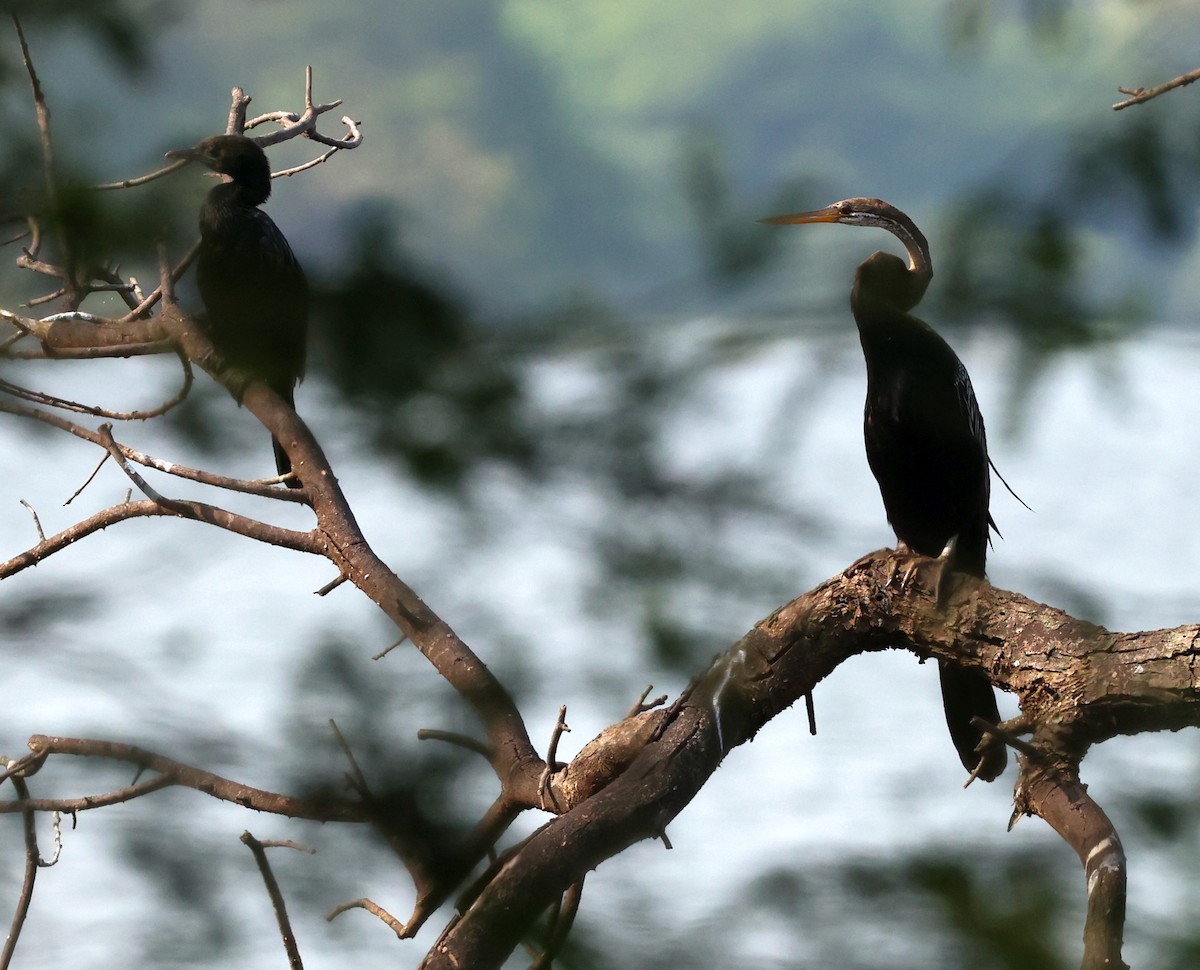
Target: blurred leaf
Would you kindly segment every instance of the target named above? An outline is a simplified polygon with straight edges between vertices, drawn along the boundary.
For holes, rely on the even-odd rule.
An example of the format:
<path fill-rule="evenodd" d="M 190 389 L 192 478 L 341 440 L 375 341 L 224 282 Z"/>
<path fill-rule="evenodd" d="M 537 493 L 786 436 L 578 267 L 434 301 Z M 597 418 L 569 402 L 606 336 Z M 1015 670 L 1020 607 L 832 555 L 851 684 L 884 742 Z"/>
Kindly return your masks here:
<path fill-rule="evenodd" d="M 354 242 L 345 273 L 314 280 L 314 322 L 321 351 L 313 359 L 368 423 L 377 446 L 403 460 L 418 480 L 443 487 L 458 487 L 477 462 L 495 457 L 527 469 L 535 463 L 536 448 L 518 413 L 523 393 L 514 369 L 497 352 L 496 344 L 469 316 L 465 309 L 397 252 L 385 215 L 369 217 Z"/>
<path fill-rule="evenodd" d="M 38 61 L 36 40 L 40 31 L 47 27 L 59 32 L 68 27 L 76 27 L 103 48 L 117 64 L 133 75 L 146 73 L 152 64 L 152 41 L 156 31 L 173 20 L 182 5 L 173 0 L 18 0 L 1 0 L 0 9 L 5 15 L 2 29 L 11 29 L 10 16 L 18 15 L 30 45 L 35 67 Z M 16 44 L 0 44 L 0 81 L 18 72 L 25 73 Z"/>

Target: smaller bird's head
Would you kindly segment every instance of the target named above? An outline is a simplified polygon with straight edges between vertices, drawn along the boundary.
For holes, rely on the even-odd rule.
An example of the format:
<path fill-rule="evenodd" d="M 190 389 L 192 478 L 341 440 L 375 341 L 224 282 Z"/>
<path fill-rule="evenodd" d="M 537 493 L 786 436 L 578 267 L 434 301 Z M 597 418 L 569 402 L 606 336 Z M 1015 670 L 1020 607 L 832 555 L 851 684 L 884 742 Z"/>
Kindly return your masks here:
<path fill-rule="evenodd" d="M 270 167 L 265 152 L 255 141 L 242 135 L 225 134 L 212 136 L 205 139 L 192 148 L 168 151 L 166 157 L 198 162 L 212 171 L 237 185 L 253 197 L 255 205 L 266 200 L 270 193 Z"/>
<path fill-rule="evenodd" d="M 783 225 L 821 223 L 839 223 L 848 225 L 876 227 L 888 230 L 903 243 L 908 253 L 910 270 L 921 275 L 932 274 L 931 259 L 927 240 L 911 219 L 901 210 L 881 199 L 859 197 L 839 201 L 819 210 L 781 215 L 760 220 L 764 224 Z"/>

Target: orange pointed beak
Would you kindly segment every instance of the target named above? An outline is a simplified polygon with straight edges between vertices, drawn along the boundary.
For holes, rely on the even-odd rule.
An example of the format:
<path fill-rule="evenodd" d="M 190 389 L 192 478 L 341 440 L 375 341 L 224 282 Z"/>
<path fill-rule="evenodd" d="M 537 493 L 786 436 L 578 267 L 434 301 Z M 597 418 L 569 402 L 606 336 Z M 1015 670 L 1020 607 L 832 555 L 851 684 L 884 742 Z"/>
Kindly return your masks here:
<path fill-rule="evenodd" d="M 835 207 L 831 206 L 823 209 L 805 212 L 779 215 L 758 220 L 761 224 L 782 225 L 821 223 L 834 223 L 839 221 L 841 213 Z"/>

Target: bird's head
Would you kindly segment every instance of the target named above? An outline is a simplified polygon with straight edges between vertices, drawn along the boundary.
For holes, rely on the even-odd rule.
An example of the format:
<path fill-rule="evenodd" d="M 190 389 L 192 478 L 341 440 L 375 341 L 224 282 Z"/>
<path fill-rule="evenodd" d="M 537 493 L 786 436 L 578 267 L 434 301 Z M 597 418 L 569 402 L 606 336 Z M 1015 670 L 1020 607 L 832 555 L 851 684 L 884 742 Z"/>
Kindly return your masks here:
<path fill-rule="evenodd" d="M 226 180 L 231 181 L 254 195 L 258 202 L 265 201 L 270 192 L 270 167 L 265 152 L 254 140 L 241 135 L 215 135 L 205 139 L 192 148 L 168 151 L 166 157 L 198 162 Z"/>
<path fill-rule="evenodd" d="M 860 197 L 839 201 L 819 210 L 781 215 L 762 219 L 762 224 L 785 225 L 820 223 L 838 223 L 855 226 L 867 226 L 887 229 L 903 243 L 909 255 L 909 270 L 922 275 L 932 275 L 932 266 L 928 243 L 913 221 L 902 211 L 881 199 Z"/>

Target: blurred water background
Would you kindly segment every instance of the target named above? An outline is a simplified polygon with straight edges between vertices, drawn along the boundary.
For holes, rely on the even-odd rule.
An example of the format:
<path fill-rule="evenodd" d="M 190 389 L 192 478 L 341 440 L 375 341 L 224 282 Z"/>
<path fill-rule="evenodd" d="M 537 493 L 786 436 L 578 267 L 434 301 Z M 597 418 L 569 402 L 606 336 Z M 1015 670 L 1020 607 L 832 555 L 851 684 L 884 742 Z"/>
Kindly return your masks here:
<path fill-rule="evenodd" d="M 92 182 L 151 170 L 164 152 L 222 128 L 233 83 L 255 97 L 249 113 L 300 106 L 304 64 L 313 64 L 318 102 L 340 97 L 367 137 L 363 148 L 277 186 L 269 206 L 314 280 L 316 348 L 297 406 L 318 433 L 373 548 L 469 642 L 517 695 L 534 737 L 548 737 L 560 704 L 568 704 L 568 755 L 624 712 L 647 683 L 671 694 L 763 615 L 892 539 L 861 448 L 863 365 L 847 302 L 854 265 L 889 238 L 829 227 L 771 231 L 755 218 L 866 193 L 903 207 L 930 237 L 936 278 L 919 313 L 949 338 L 972 373 L 996 463 L 1034 512 L 995 487 L 992 510 L 1004 536 L 990 556 L 990 580 L 1118 630 L 1196 622 L 1200 521 L 1193 498 L 1197 442 L 1197 110 L 1191 89 L 1115 114 L 1116 85 L 1158 82 L 1192 68 L 1197 26 L 1189 8 L 1166 3 L 746 3 L 514 3 L 362 3 L 44 4 L 24 12 L 66 168 Z M 566 967 L 1065 967 L 1077 963 L 1085 887 L 1074 855 L 1036 819 L 1007 832 L 1012 780 L 966 790 L 941 720 L 935 673 L 904 653 L 845 663 L 816 693 L 818 736 L 791 710 L 732 756 L 660 843 L 638 845 L 591 875 Z M 470 719 L 411 647 L 371 661 L 395 637 L 373 606 L 348 586 L 318 599 L 329 565 L 187 523 L 136 521 L 115 526 L 0 586 L 0 751 L 18 757 L 33 732 L 126 740 L 263 788 L 299 792 L 339 779 L 343 766 L 326 724 L 335 717 L 374 777 L 419 781 L 447 820 L 468 824 L 494 793 L 489 773 L 460 753 L 416 742 L 417 727 L 473 730 Z M 307 966 L 416 966 L 440 925 L 403 945 L 362 912 L 320 920 L 339 901 L 368 895 L 403 918 L 413 902 L 405 875 L 371 832 L 252 816 L 185 791 L 81 815 L 56 868 L 42 872 L 15 966 L 279 966 L 282 958 L 267 900 L 238 834 L 299 839 L 319 854 L 274 856 Z M 1087 757 L 1084 777 L 1121 832 L 1131 859 L 1128 962 L 1142 968 L 1194 966 L 1199 747 L 1187 733 L 1110 741 Z M 1 420 L 0 558 L 37 541 L 25 498 L 51 533 L 123 497 L 128 483 L 110 467 L 69 507 L 60 507 L 99 460 L 94 448 L 15 419 Z M 270 471 L 267 435 L 202 376 L 188 404 L 163 421 L 117 429 L 120 439 L 163 457 L 254 478 Z M 204 182 L 192 173 L 83 208 L 98 239 L 150 279 L 155 236 L 186 247 Z M 149 405 L 173 393 L 178 365 L 161 360 L 0 364 L 7 379 L 118 408 Z M 12 40 L 3 51 L 7 190 L 30 174 L 33 115 Z M 64 764 L 33 779 L 36 795 L 96 793 L 129 782 L 122 768 Z M 23 855 L 18 821 L 0 817 L 0 901 L 17 899 Z M 0 270 L 2 306 L 42 293 L 7 262 Z M 302 511 L 224 498 L 222 504 L 304 529 Z M 277 168 L 309 157 L 294 142 L 271 156 Z M 170 495 L 204 494 L 170 481 Z"/>

